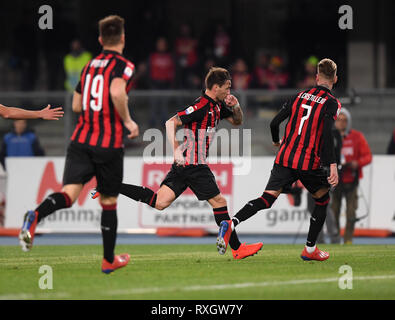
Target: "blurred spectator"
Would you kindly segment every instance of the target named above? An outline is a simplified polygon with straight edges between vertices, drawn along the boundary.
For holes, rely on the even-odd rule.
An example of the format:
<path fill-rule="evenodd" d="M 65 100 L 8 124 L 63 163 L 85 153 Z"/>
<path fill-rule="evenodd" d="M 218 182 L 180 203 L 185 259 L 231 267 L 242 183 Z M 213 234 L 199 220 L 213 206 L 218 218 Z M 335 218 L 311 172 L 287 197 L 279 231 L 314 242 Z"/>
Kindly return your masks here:
<path fill-rule="evenodd" d="M 269 70 L 268 67 L 269 63 L 269 59 L 267 54 L 262 52 L 258 54 L 256 65 L 253 71 L 252 77 L 252 81 L 251 86 L 254 88 L 258 88 L 265 89 L 269 88 L 267 80 Z"/>
<path fill-rule="evenodd" d="M 214 35 L 213 44 L 213 52 L 219 66 L 225 66 L 229 64 L 230 51 L 231 39 L 228 33 L 225 28 L 222 24 L 218 24 L 216 28 L 216 31 Z"/>
<path fill-rule="evenodd" d="M 391 139 L 391 140 L 388 146 L 387 150 L 387 154 L 395 154 L 395 129 L 394 129 Z"/>
<path fill-rule="evenodd" d="M 15 120 L 13 123 L 13 130 L 12 130 L 4 136 L 1 146 L 0 153 L 0 162 L 5 169 L 5 157 L 20 157 L 43 156 L 45 151 L 42 148 L 36 135 L 32 130 L 27 128 L 27 120 Z"/>
<path fill-rule="evenodd" d="M 66 90 L 73 93 L 80 79 L 80 74 L 83 68 L 93 56 L 90 53 L 84 50 L 79 40 L 76 39 L 71 42 L 71 52 L 65 56 L 63 61 L 65 74 L 66 76 L 65 83 L 64 85 Z"/>
<path fill-rule="evenodd" d="M 244 90 L 249 88 L 250 83 L 251 79 L 251 75 L 248 73 L 248 69 L 247 65 L 243 59 L 240 58 L 236 60 L 232 66 L 231 70 L 232 80 L 232 88 L 236 90 Z"/>
<path fill-rule="evenodd" d="M 168 43 L 166 38 L 161 37 L 157 39 L 156 46 L 156 51 L 152 53 L 149 58 L 149 72 L 151 87 L 154 90 L 159 90 L 170 89 L 173 87 L 175 78 L 175 63 L 172 55 L 168 50 Z M 162 127 L 168 118 L 168 114 L 167 107 L 168 101 L 167 97 L 152 97 L 151 102 L 151 110 L 150 123 L 151 127 L 157 127 L 158 121 L 160 121 L 159 127 Z"/>
<path fill-rule="evenodd" d="M 194 74 L 198 59 L 197 49 L 198 41 L 192 35 L 190 26 L 187 24 L 182 24 L 180 27 L 180 31 L 178 36 L 175 41 L 175 51 L 177 66 L 177 88 L 189 88 L 193 86 Z"/>
<path fill-rule="evenodd" d="M 302 79 L 298 81 L 297 86 L 299 88 L 303 89 L 312 87 L 316 85 L 316 78 L 317 70 L 318 58 L 314 56 L 310 56 L 306 61 L 304 66 L 304 70 L 303 74 Z"/>
<path fill-rule="evenodd" d="M 13 38 L 18 40 L 13 43 L 12 62 L 13 66 L 21 71 L 20 84 L 17 88 L 17 90 L 28 91 L 34 90 L 35 88 L 39 66 L 38 65 L 38 60 L 39 46 L 36 40 L 37 34 L 37 28 L 31 28 L 34 24 L 33 18 L 29 13 L 28 9 L 21 6 L 20 10 L 22 15 L 20 22 L 16 25 L 16 29 L 13 32 Z M 27 105 L 31 101 L 26 101 Z"/>
<path fill-rule="evenodd" d="M 334 126 L 339 130 L 342 137 L 341 162 L 342 167 L 339 173 L 339 183 L 332 193 L 332 204 L 331 206 L 335 216 L 338 228 L 340 231 L 340 211 L 342 198 L 346 197 L 346 223 L 344 235 L 344 244 L 351 244 L 353 239 L 354 227 L 356 221 L 356 212 L 358 205 L 358 195 L 357 193 L 359 181 L 362 177 L 362 168 L 372 162 L 372 155 L 368 144 L 362 133 L 356 130 L 352 129 L 351 115 L 346 108 L 342 108 Z"/>
<path fill-rule="evenodd" d="M 135 89 L 145 90 L 150 89 L 150 80 L 148 72 L 148 67 L 146 63 L 144 62 L 140 62 L 137 66 L 135 74 L 133 77 L 132 82 L 132 87 Z"/>
<path fill-rule="evenodd" d="M 278 56 L 273 56 L 270 60 L 269 67 L 268 65 L 267 79 L 268 89 L 273 90 L 275 90 L 288 87 L 289 75 L 288 73 L 284 71 L 284 62 L 282 58 Z"/>

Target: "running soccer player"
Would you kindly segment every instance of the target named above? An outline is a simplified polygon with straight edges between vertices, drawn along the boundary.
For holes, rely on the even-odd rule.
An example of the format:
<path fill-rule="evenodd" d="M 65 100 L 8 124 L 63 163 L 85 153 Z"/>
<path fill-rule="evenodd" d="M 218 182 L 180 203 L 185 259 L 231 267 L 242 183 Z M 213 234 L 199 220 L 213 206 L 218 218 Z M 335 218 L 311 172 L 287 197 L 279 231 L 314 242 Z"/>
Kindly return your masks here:
<path fill-rule="evenodd" d="M 306 244 L 300 258 L 306 261 L 311 260 L 323 261 L 329 258 L 329 253 L 319 250 L 316 246 L 316 241 L 324 223 L 328 204 L 330 199 L 329 194 L 330 186 L 335 187 L 338 182 L 338 177 L 332 130 L 333 124 L 340 112 L 341 104 L 330 92 L 337 80 L 337 66 L 331 59 L 324 59 L 319 62 L 316 78 L 316 86 L 308 90 L 301 92 L 294 98 L 286 102 L 270 124 L 272 137 L 273 145 L 279 148 L 269 180 L 265 190 L 261 197 L 250 201 L 230 220 L 222 222 L 220 228 L 231 228 L 246 220 L 262 209 L 270 208 L 282 191 L 295 181 L 300 180 L 315 200 L 315 206 L 310 221 L 310 225 Z M 279 125 L 288 117 L 288 122 L 285 128 L 285 133 L 281 143 L 279 137 Z"/>
<path fill-rule="evenodd" d="M 102 272 L 108 273 L 126 265 L 130 259 L 129 254 L 114 255 L 117 227 L 117 198 L 123 177 L 123 130 L 124 126 L 129 131 L 128 138 L 135 138 L 139 133 L 137 124 L 131 119 L 128 108 L 128 92 L 134 68 L 133 64 L 122 56 L 125 44 L 124 19 L 118 16 L 109 16 L 99 21 L 99 41 L 103 48 L 102 52 L 92 60 L 83 68 L 80 81 L 74 92 L 72 108 L 74 112 L 81 113 L 67 150 L 63 179 L 63 187 L 61 192 L 56 192 L 50 195 L 33 211 L 28 211 L 25 215 L 23 224 L 19 237 L 23 250 L 27 251 L 32 248 L 35 229 L 38 222 L 57 210 L 70 207 L 77 199 L 85 183 L 95 176 L 97 180 L 97 188 L 100 192 L 100 203 L 102 207 L 101 227 L 104 251 L 104 257 L 102 261 Z"/>
<path fill-rule="evenodd" d="M 59 118 L 63 117 L 64 112 L 62 111 L 62 107 L 57 107 L 52 110 L 50 105 L 40 110 L 33 111 L 31 110 L 26 110 L 21 108 L 15 107 L 10 107 L 0 104 L 0 117 L 7 119 L 19 120 L 26 119 L 32 119 L 55 120 L 59 120 Z"/>
<path fill-rule="evenodd" d="M 221 221 L 230 219 L 226 200 L 220 192 L 214 176 L 206 162 L 209 147 L 215 133 L 217 125 L 221 119 L 225 119 L 234 125 L 241 125 L 243 114 L 237 98 L 230 94 L 231 80 L 230 73 L 225 69 L 216 67 L 210 69 L 205 79 L 206 91 L 191 105 L 186 107 L 166 122 L 166 130 L 167 136 L 172 145 L 174 154 L 174 162 L 170 170 L 156 193 L 148 188 L 134 185 L 122 184 L 120 193 L 136 201 L 141 201 L 158 210 L 164 210 L 189 187 L 201 201 L 208 201 L 212 207 L 216 223 L 220 225 Z M 224 254 L 229 242 L 234 259 L 241 259 L 256 254 L 262 247 L 263 243 L 249 244 L 241 244 L 235 231 L 230 228 L 222 230 L 223 234 L 217 241 L 217 248 L 220 254 Z M 181 146 L 176 139 L 176 131 L 178 126 L 184 126 L 184 140 Z"/>

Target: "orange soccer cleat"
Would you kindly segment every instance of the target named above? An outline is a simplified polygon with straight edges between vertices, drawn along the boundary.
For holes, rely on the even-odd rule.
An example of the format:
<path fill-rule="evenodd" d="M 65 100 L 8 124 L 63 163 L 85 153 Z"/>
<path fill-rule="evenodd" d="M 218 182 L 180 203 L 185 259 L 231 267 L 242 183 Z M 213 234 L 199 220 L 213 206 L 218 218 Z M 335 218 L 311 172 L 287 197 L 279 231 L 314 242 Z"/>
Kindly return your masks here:
<path fill-rule="evenodd" d="M 259 242 L 260 243 L 248 244 L 244 243 L 240 245 L 240 247 L 236 250 L 231 249 L 233 250 L 232 251 L 234 259 L 243 259 L 247 257 L 255 255 L 258 251 L 262 249 L 263 245 L 263 243 Z"/>
<path fill-rule="evenodd" d="M 127 265 L 130 260 L 130 255 L 128 254 L 119 254 L 121 255 L 116 255 L 115 254 L 113 263 L 109 263 L 105 258 L 103 258 L 102 263 L 102 272 L 108 274 L 118 269 Z"/>
<path fill-rule="evenodd" d="M 309 253 L 307 252 L 306 245 L 303 251 L 302 250 L 301 258 L 305 261 L 312 261 L 310 260 L 322 261 L 327 260 L 329 257 L 329 253 L 324 251 L 319 250 L 317 246 L 314 251 L 315 252 Z"/>

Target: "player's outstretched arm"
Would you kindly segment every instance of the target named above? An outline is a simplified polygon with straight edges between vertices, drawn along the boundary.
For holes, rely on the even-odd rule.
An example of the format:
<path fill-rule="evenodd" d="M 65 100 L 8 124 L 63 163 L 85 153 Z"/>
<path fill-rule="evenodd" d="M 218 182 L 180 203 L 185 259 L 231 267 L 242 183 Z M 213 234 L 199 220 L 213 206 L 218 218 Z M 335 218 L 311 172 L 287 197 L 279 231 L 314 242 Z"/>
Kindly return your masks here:
<path fill-rule="evenodd" d="M 35 119 L 54 120 L 58 120 L 62 117 L 64 113 L 62 107 L 58 107 L 51 109 L 51 106 L 49 104 L 44 108 L 40 110 L 35 111 L 27 110 L 16 107 L 8 107 L 0 104 L 0 117 L 7 119 L 12 119 L 16 120 L 21 119 Z"/>
<path fill-rule="evenodd" d="M 128 97 L 126 91 L 126 81 L 121 78 L 116 78 L 112 80 L 110 87 L 110 92 L 111 96 L 114 106 L 122 120 L 125 126 L 129 131 L 128 138 L 133 139 L 139 135 L 139 128 L 136 122 L 131 119 L 128 107 Z"/>

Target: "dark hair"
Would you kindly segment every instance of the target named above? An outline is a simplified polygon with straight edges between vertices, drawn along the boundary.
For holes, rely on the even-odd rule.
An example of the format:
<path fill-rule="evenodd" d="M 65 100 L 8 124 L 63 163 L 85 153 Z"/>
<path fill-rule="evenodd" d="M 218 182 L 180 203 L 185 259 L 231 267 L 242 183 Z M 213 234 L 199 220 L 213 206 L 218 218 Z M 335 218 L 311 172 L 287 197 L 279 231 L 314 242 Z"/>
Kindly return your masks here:
<path fill-rule="evenodd" d="M 330 80 L 333 80 L 336 74 L 337 70 L 337 66 L 335 62 L 330 59 L 326 58 L 324 59 L 322 59 L 318 64 L 318 73 L 323 75 L 326 78 Z"/>
<path fill-rule="evenodd" d="M 230 73 L 226 69 L 218 67 L 212 67 L 206 76 L 205 81 L 205 85 L 207 89 L 211 90 L 214 85 L 217 84 L 217 85 L 222 86 L 226 83 L 227 80 L 231 80 L 231 78 Z"/>
<path fill-rule="evenodd" d="M 125 20 L 121 17 L 116 15 L 111 15 L 104 18 L 99 21 L 99 34 L 102 39 L 103 45 L 116 45 L 120 42 L 122 34 L 124 34 L 124 24 Z"/>

